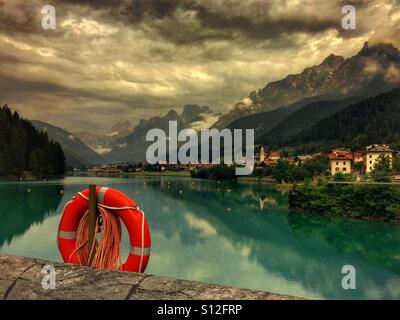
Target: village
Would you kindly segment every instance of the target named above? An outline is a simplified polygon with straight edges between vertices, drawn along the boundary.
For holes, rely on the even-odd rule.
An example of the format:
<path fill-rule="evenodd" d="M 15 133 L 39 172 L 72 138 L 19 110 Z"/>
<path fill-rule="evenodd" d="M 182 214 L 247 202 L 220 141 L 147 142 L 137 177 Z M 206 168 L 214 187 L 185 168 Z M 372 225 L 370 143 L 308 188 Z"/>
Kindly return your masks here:
<path fill-rule="evenodd" d="M 268 167 L 277 165 L 279 160 L 286 160 L 290 163 L 301 166 L 305 162 L 324 156 L 328 158 L 328 165 L 327 170 L 329 175 L 333 176 L 339 173 L 342 174 L 351 174 L 359 179 L 364 175 L 371 174 L 381 157 L 387 157 L 392 167 L 393 159 L 397 158 L 398 152 L 391 149 L 388 145 L 382 144 L 373 144 L 366 147 L 365 150 L 356 150 L 352 152 L 351 150 L 343 148 L 333 149 L 326 153 L 319 153 L 300 155 L 293 158 L 290 157 L 284 158 L 279 151 L 274 151 L 268 154 L 262 146 L 256 160 L 259 167 Z"/>
<path fill-rule="evenodd" d="M 320 152 L 316 153 L 299 155 L 294 157 L 284 157 L 280 151 L 272 151 L 268 152 L 265 147 L 260 146 L 259 152 L 255 153 L 255 158 L 254 165 L 255 169 L 273 168 L 281 161 L 285 161 L 290 164 L 295 165 L 300 167 L 308 161 L 324 158 L 327 159 L 326 175 L 334 176 L 338 174 L 350 176 L 359 182 L 371 174 L 381 157 L 387 157 L 391 167 L 393 162 L 399 153 L 391 149 L 388 145 L 382 144 L 374 144 L 366 147 L 364 150 L 356 150 L 352 151 L 348 149 L 342 148 L 333 149 L 324 154 Z M 188 172 L 200 169 L 210 169 L 218 164 L 206 163 L 196 163 L 183 164 L 177 163 L 172 164 L 166 161 L 160 162 L 154 165 L 150 165 L 144 161 L 138 161 L 130 163 L 106 164 L 98 165 L 87 169 L 87 173 L 95 175 L 111 175 L 127 173 L 130 174 L 138 174 L 148 172 Z M 398 176 L 391 176 L 392 180 L 397 180 Z M 233 165 L 233 162 L 228 165 Z"/>

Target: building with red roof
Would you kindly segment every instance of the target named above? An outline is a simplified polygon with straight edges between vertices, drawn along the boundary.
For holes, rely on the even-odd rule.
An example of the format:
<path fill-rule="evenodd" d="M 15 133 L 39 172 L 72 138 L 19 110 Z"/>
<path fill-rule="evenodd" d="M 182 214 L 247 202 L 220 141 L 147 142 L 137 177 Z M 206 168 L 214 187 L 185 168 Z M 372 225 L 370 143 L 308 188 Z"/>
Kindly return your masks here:
<path fill-rule="evenodd" d="M 272 151 L 269 156 L 268 159 L 271 160 L 278 161 L 281 157 L 280 152 L 276 151 Z"/>
<path fill-rule="evenodd" d="M 334 149 L 336 150 L 331 150 L 328 154 L 329 163 L 329 167 L 331 175 L 335 175 L 337 173 L 350 174 L 352 169 L 352 166 L 353 156 L 348 150 L 338 149 Z"/>
<path fill-rule="evenodd" d="M 356 163 L 360 162 L 364 162 L 364 152 L 360 150 L 356 150 L 355 152 L 354 150 L 353 157 L 353 162 Z"/>

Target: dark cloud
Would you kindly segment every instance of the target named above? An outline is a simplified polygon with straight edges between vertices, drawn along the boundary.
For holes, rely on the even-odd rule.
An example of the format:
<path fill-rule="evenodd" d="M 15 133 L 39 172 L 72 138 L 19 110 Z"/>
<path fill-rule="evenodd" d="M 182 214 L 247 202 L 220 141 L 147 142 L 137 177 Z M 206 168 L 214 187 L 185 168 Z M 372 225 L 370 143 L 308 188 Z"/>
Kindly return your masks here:
<path fill-rule="evenodd" d="M 38 12 L 38 7 L 35 7 L 32 3 L 26 2 L 14 2 L 11 8 L 3 2 L 0 2 L 0 30 L 10 32 L 26 32 L 30 33 L 32 32 L 39 31 L 40 25 L 37 18 Z"/>
<path fill-rule="evenodd" d="M 178 8 L 187 8 L 191 6 L 192 1 L 184 0 L 114 0 L 110 1 L 104 0 L 89 1 L 63 0 L 58 0 L 56 3 L 70 5 L 74 5 L 79 7 L 86 6 L 96 10 L 100 10 L 106 12 L 106 15 L 114 19 L 121 20 L 126 23 L 131 23 L 136 24 L 141 22 L 144 17 L 150 17 L 158 19 L 162 19 L 173 14 Z"/>
<path fill-rule="evenodd" d="M 42 8 L 48 1 L 0 0 L 0 101 L 13 105 L 26 116 L 43 120 L 74 130 L 84 125 L 96 130 L 100 123 L 108 127 L 107 117 L 114 115 L 115 121 L 127 118 L 133 121 L 165 113 L 171 108 L 180 109 L 186 103 L 207 104 L 217 111 L 225 111 L 247 96 L 249 92 L 290 74 L 300 72 L 306 67 L 319 63 L 331 53 L 349 56 L 357 52 L 366 40 L 398 42 L 399 0 L 348 0 L 317 1 L 275 0 L 103 0 L 89 1 L 59 0 L 53 1 L 57 11 L 57 30 L 47 31 L 41 30 Z M 357 30 L 342 30 L 341 25 L 341 6 L 353 4 L 357 10 Z"/>
<path fill-rule="evenodd" d="M 86 5 L 98 10 L 103 10 L 108 17 L 120 22 L 136 24 L 144 23 L 149 24 L 156 29 L 161 36 L 177 44 L 190 44 L 195 42 L 221 39 L 230 40 L 240 37 L 253 40 L 274 39 L 293 33 L 320 33 L 330 29 L 336 30 L 345 37 L 356 36 L 356 32 L 344 33 L 340 25 L 340 9 L 343 4 L 336 5 L 336 11 L 325 17 L 319 17 L 319 11 L 324 9 L 323 3 L 319 8 L 318 2 L 315 3 L 316 11 L 312 14 L 303 15 L 294 11 L 291 15 L 281 16 L 276 16 L 270 5 L 275 1 L 267 1 L 249 2 L 249 10 L 246 14 L 240 13 L 231 14 L 233 7 L 242 1 L 217 1 L 213 4 L 204 5 L 201 1 L 189 0 L 117 0 L 115 1 L 68 1 L 66 3 Z M 178 10 L 194 12 L 196 17 L 201 25 L 202 29 L 188 28 L 184 21 L 179 21 L 175 15 Z M 353 0 L 346 4 L 354 4 L 359 8 L 367 6 L 371 1 Z M 152 23 L 151 20 L 165 20 L 164 23 Z M 222 10 L 212 10 L 218 8 Z"/>
<path fill-rule="evenodd" d="M 161 19 L 170 16 L 179 8 L 187 8 L 188 1 L 176 0 L 134 0 L 127 3 L 124 9 L 121 13 L 126 15 L 130 17 L 133 22 L 137 22 L 141 21 L 146 16 L 155 17 L 153 18 Z"/>
<path fill-rule="evenodd" d="M 95 1 L 57 0 L 55 4 L 57 11 L 57 18 L 61 20 L 66 17 L 71 10 L 80 11 L 82 16 L 95 15 L 105 21 L 117 24 L 122 23 L 131 24 L 139 28 L 141 24 L 147 25 L 155 30 L 162 37 L 177 44 L 189 44 L 211 40 L 231 40 L 240 38 L 253 40 L 276 39 L 295 33 L 303 33 L 314 34 L 332 30 L 338 31 L 339 35 L 345 37 L 354 37 L 365 31 L 363 25 L 354 32 L 344 32 L 340 25 L 341 14 L 339 9 L 346 4 L 353 4 L 360 10 L 372 5 L 373 0 L 341 0 L 334 4 L 335 11 L 328 15 L 319 15 L 326 5 L 316 0 L 314 12 L 305 14 L 292 12 L 286 15 L 276 14 L 272 4 L 277 2 L 268 0 L 262 1 L 249 1 L 247 12 L 236 12 L 232 9 L 244 1 L 223 1 L 207 2 L 192 0 L 131 0 Z M 0 25 L 2 29 L 11 32 L 41 32 L 40 24 L 42 1 L 37 0 L 30 2 L 15 1 L 13 6 L 7 10 L 0 10 Z M 175 14 L 179 11 L 184 12 L 193 12 L 202 29 L 188 27 L 184 20 L 180 20 Z M 62 36 L 62 30 L 57 30 L 48 35 Z M 4 3 L 0 3 L 0 8 L 4 9 Z M 283 5 L 287 1 L 282 1 Z"/>
<path fill-rule="evenodd" d="M 316 18 L 311 20 L 309 16 L 297 16 L 273 18 L 266 11 L 266 18 L 259 22 L 255 21 L 250 17 L 242 16 L 229 16 L 213 13 L 206 8 L 198 6 L 197 9 L 199 19 L 204 27 L 220 30 L 243 33 L 247 38 L 255 39 L 276 38 L 288 33 L 299 32 L 313 33 L 322 32 L 328 29 L 334 29 L 338 28 L 338 23 L 336 19 L 322 19 Z"/>

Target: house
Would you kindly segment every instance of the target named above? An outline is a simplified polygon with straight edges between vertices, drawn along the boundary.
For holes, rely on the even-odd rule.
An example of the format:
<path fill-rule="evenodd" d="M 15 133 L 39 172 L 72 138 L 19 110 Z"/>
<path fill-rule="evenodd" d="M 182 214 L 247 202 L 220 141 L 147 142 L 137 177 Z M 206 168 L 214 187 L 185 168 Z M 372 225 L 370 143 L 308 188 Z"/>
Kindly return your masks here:
<path fill-rule="evenodd" d="M 265 152 L 262 146 L 260 152 L 260 158 L 259 167 L 267 167 L 276 165 L 281 158 L 280 153 L 276 151 L 275 152 L 271 152 L 268 158 L 266 160 L 265 157 Z M 262 150 L 264 153 L 264 154 L 261 152 Z M 260 160 L 263 159 L 263 161 Z"/>
<path fill-rule="evenodd" d="M 367 147 L 366 146 L 365 161 L 365 167 L 366 173 L 368 173 L 372 172 L 379 156 L 384 155 L 384 156 L 388 156 L 390 160 L 391 163 L 393 159 L 393 150 L 390 149 L 389 146 L 382 144 L 374 144 Z"/>
<path fill-rule="evenodd" d="M 306 161 L 308 161 L 314 159 L 314 156 L 312 155 L 300 155 L 295 157 L 294 162 L 296 165 L 300 165 L 300 166 Z"/>
<path fill-rule="evenodd" d="M 89 172 L 93 174 L 109 174 L 122 173 L 122 171 L 119 164 L 109 164 L 107 165 L 95 166 L 91 168 L 88 169 L 88 173 Z"/>
<path fill-rule="evenodd" d="M 353 155 L 349 152 L 346 150 L 338 149 L 334 149 L 336 150 L 331 150 L 328 154 L 329 164 L 329 168 L 331 175 L 335 175 L 337 173 L 351 174 L 351 167 L 353 159 Z"/>
<path fill-rule="evenodd" d="M 322 153 L 318 152 L 320 153 L 309 154 L 301 155 L 295 157 L 294 160 L 294 164 L 299 165 L 301 166 L 304 162 L 316 159 L 322 157 L 326 157 L 326 154 Z"/>
<path fill-rule="evenodd" d="M 268 159 L 266 160 L 262 161 L 264 162 L 260 162 L 260 167 L 266 167 L 273 166 L 277 164 L 277 160 L 273 160 Z"/>
<path fill-rule="evenodd" d="M 279 152 L 278 151 L 275 151 L 271 152 L 268 158 L 268 160 L 270 160 L 277 161 L 281 159 L 281 156 Z"/>
<path fill-rule="evenodd" d="M 295 158 L 292 157 L 288 157 L 284 159 L 290 164 L 295 164 Z"/>
<path fill-rule="evenodd" d="M 355 163 L 364 162 L 364 152 L 360 150 L 358 150 L 353 153 L 353 162 Z"/>

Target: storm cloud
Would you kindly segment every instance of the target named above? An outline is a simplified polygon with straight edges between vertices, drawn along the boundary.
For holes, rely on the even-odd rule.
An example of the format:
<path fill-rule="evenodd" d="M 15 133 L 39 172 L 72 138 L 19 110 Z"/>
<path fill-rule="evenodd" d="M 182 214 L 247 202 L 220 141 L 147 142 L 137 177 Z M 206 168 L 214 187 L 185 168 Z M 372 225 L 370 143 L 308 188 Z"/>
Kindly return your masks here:
<path fill-rule="evenodd" d="M 327 1 L 297 0 L 270 1 L 264 0 L 170 0 L 56 1 L 57 30 L 42 30 L 41 25 L 43 1 L 12 1 L 0 0 L 0 103 L 7 103 L 26 117 L 46 121 L 73 131 L 87 129 L 106 132 L 114 122 L 128 118 L 134 123 L 140 119 L 163 114 L 171 108 L 179 110 L 186 104 L 208 105 L 217 112 L 225 112 L 248 95 L 250 91 L 263 87 L 266 83 L 300 71 L 306 67 L 319 63 L 332 52 L 347 57 L 359 51 L 365 41 L 390 41 L 399 46 L 400 1 L 390 0 Z M 341 8 L 348 3 L 357 8 L 357 30 L 344 30 L 341 26 Z"/>

